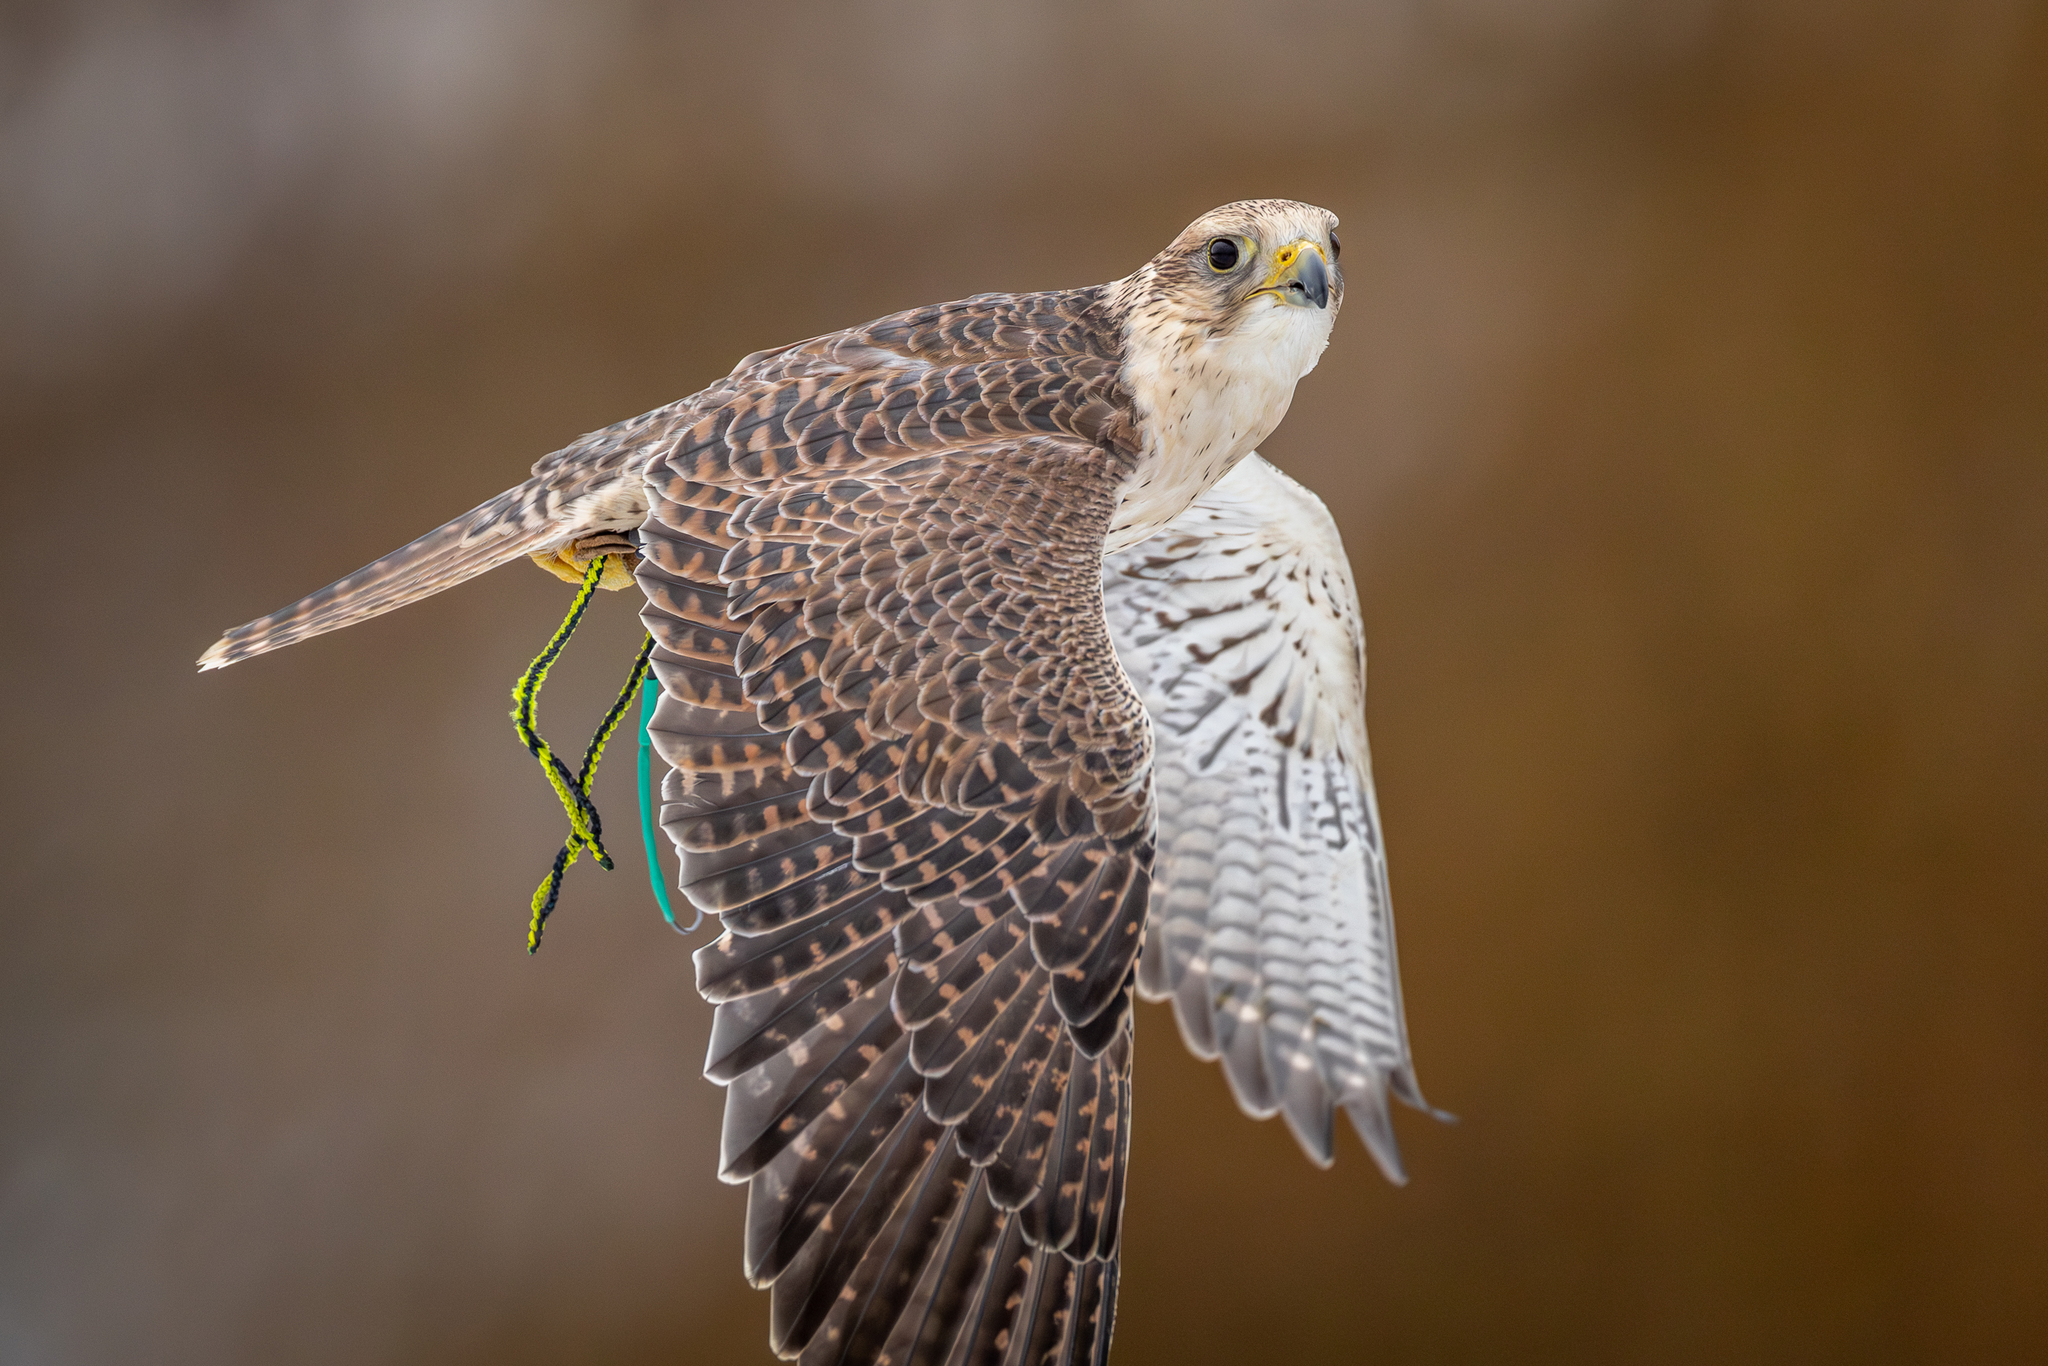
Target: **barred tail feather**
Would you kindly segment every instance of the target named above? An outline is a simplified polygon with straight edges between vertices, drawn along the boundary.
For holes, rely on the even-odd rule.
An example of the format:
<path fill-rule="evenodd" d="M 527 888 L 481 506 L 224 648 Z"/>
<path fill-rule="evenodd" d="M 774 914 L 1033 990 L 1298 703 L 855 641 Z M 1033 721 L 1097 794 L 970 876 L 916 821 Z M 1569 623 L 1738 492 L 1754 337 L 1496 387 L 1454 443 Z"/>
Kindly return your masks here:
<path fill-rule="evenodd" d="M 200 671 L 218 668 L 374 617 L 446 589 L 520 556 L 560 541 L 571 531 L 554 512 L 558 496 L 534 480 L 510 490 L 358 570 L 280 610 L 229 631 L 198 659 Z"/>

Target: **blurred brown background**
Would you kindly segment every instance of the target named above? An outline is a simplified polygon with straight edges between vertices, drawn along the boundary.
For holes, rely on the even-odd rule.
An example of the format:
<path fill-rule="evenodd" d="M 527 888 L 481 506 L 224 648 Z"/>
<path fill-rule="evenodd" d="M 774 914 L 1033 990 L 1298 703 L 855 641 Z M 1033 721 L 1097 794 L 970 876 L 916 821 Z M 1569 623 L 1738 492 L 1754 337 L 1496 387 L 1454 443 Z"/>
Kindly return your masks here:
<path fill-rule="evenodd" d="M 0 1359 L 10 1363 L 765 1362 L 766 1301 L 738 1276 L 740 1192 L 713 1179 L 719 1093 L 697 1077 L 707 1023 L 683 944 L 658 923 L 630 834 L 610 878 L 579 865 L 541 955 L 523 953 L 525 900 L 562 833 L 561 813 L 505 720 L 509 684 L 558 621 L 568 589 L 521 566 L 376 623 L 202 678 L 190 663 L 221 629 L 278 606 L 492 494 L 574 435 L 696 390 L 748 351 L 942 297 L 1102 281 L 1133 268 L 1203 208 L 1252 194 L 1307 198 L 1343 215 L 1350 294 L 1332 347 L 1266 452 L 1324 494 L 1346 529 L 1373 643 L 1371 718 L 1421 1077 L 1460 1126 L 1401 1119 L 1414 1184 L 1388 1188 L 1353 1141 L 1319 1174 L 1276 1124 L 1253 1124 L 1145 1007 L 1117 1362 L 1994 1362 L 2048 1359 L 2048 7 L 2022 0 L 1360 0 L 1288 6 L 1215 3 L 668 5 L 410 0 L 15 4 L 0 17 L 0 430 L 14 531 L 7 610 L 8 893 L 0 981 Z M 615 685 L 639 631 L 625 597 L 602 600 L 545 699 L 547 729 L 577 743 Z M 630 750 L 600 783 L 615 827 L 633 828 Z"/>

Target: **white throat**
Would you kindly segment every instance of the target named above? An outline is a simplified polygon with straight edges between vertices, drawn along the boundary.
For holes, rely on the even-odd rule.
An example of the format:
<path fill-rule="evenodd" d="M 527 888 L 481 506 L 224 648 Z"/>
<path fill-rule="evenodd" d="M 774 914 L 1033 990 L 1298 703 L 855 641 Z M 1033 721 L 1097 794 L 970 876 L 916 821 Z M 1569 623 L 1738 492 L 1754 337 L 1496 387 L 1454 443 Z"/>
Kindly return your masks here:
<path fill-rule="evenodd" d="M 1297 381 L 1313 369 L 1330 336 L 1334 310 L 1287 305 L 1269 298 L 1254 300 L 1251 311 L 1230 334 L 1214 335 L 1203 321 L 1169 312 L 1163 300 L 1138 308 L 1127 324 L 1121 381 L 1133 400 L 1144 442 L 1139 465 L 1126 484 L 1106 540 L 1107 554 L 1143 541 L 1177 517 L 1271 433 L 1287 412 Z"/>

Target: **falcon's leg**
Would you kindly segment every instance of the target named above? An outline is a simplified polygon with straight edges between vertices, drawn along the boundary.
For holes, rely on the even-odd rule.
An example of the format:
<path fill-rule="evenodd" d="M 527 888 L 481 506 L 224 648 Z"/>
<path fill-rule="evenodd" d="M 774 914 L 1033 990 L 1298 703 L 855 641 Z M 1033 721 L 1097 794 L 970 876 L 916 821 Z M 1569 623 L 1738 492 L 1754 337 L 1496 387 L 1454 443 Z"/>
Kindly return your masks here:
<path fill-rule="evenodd" d="M 634 570 L 639 560 L 637 537 L 632 532 L 604 531 L 580 537 L 552 551 L 535 553 L 530 556 L 534 563 L 564 581 L 581 585 L 589 563 L 600 556 L 611 556 L 599 581 L 599 587 L 616 590 L 634 584 Z"/>

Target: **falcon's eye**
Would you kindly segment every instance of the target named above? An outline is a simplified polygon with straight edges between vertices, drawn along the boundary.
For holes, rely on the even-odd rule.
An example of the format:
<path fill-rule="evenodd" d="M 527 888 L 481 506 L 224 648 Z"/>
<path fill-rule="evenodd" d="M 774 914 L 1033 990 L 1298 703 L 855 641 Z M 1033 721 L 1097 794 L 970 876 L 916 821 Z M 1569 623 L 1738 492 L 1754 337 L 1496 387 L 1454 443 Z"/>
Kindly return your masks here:
<path fill-rule="evenodd" d="M 1218 272 L 1225 272 L 1231 270 L 1239 263 L 1240 249 L 1237 241 L 1230 237 L 1216 237 L 1207 244 L 1207 259 L 1211 267 Z"/>
<path fill-rule="evenodd" d="M 1335 231 L 1330 233 L 1331 255 L 1333 262 L 1341 257 L 1341 243 Z"/>

